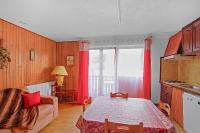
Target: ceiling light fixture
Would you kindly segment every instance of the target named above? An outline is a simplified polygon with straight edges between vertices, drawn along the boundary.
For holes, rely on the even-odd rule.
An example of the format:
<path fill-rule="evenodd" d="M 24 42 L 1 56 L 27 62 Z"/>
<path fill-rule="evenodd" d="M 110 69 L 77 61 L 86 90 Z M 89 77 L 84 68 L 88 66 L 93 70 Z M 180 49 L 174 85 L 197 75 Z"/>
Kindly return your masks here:
<path fill-rule="evenodd" d="M 117 0 L 117 7 L 118 17 L 118 21 L 120 25 L 122 24 L 121 21 L 121 1 L 119 0 Z"/>

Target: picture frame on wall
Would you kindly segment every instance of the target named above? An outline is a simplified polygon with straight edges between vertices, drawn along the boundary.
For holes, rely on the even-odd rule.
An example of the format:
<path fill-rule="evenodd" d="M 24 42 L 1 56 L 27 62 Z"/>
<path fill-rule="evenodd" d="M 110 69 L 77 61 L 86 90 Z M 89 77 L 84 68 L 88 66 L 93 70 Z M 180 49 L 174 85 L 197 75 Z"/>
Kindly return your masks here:
<path fill-rule="evenodd" d="M 67 65 L 68 66 L 73 66 L 74 64 L 74 55 L 68 55 L 66 59 Z"/>
<path fill-rule="evenodd" d="M 35 61 L 35 51 L 32 47 L 30 50 L 30 61 Z"/>

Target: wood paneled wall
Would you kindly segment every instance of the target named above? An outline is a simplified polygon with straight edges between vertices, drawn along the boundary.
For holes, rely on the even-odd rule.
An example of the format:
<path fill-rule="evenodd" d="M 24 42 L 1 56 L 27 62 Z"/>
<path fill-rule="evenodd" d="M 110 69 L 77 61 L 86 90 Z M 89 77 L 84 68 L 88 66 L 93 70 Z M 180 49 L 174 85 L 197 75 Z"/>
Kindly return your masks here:
<path fill-rule="evenodd" d="M 198 55 L 192 58 L 194 59 L 191 60 L 179 61 L 178 64 L 178 78 L 181 82 L 182 81 L 192 84 L 199 83 L 200 85 L 200 55 Z"/>
<path fill-rule="evenodd" d="M 60 42 L 62 43 L 57 43 L 57 65 L 62 65 L 66 67 L 68 74 L 69 75 L 65 77 L 65 81 L 66 89 L 72 89 L 76 90 L 77 88 L 78 83 L 79 67 L 79 43 L 77 42 Z M 74 65 L 72 66 L 67 66 L 66 57 L 69 55 L 74 55 Z"/>
<path fill-rule="evenodd" d="M 196 55 L 198 56 L 191 57 L 191 60 L 179 60 L 175 61 L 169 60 L 161 60 L 162 67 L 161 68 L 161 81 L 168 80 L 176 80 L 192 84 L 196 84 L 196 83 L 200 84 L 200 55 Z"/>
<path fill-rule="evenodd" d="M 161 74 L 160 81 L 173 80 L 178 80 L 178 62 L 176 61 L 171 60 L 167 60 L 161 59 Z"/>
<path fill-rule="evenodd" d="M 9 67 L 5 69 L 1 70 L 0 68 L 0 89 L 5 88 L 11 87 L 20 88 L 24 89 L 27 85 L 35 84 L 44 82 L 54 80 L 54 76 L 50 75 L 51 71 L 52 71 L 56 64 L 56 42 L 22 28 L 1 19 L 0 20 L 0 39 L 3 39 L 2 40 L 1 44 L 10 51 L 11 55 L 11 63 L 9 63 Z M 30 61 L 29 56 L 29 51 L 31 48 L 35 49 L 35 61 Z"/>

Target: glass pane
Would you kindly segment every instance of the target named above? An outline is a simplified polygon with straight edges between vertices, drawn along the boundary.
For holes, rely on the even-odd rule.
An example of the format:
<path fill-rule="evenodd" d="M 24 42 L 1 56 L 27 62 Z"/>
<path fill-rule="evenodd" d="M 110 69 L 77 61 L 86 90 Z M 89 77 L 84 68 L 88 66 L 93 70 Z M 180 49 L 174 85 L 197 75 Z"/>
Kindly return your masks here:
<path fill-rule="evenodd" d="M 89 75 L 98 76 L 99 76 L 100 72 L 100 50 L 90 50 L 89 53 Z"/>
<path fill-rule="evenodd" d="M 103 72 L 103 95 L 109 94 L 112 90 L 113 92 L 115 88 L 115 49 L 105 49 L 107 50 L 103 50 L 103 56 L 102 58 L 103 62 L 102 66 Z"/>
<path fill-rule="evenodd" d="M 100 73 L 100 50 L 90 50 L 89 53 L 89 94 L 91 97 L 95 97 L 99 95 L 99 89 Z"/>
<path fill-rule="evenodd" d="M 121 76 L 135 77 L 142 76 L 143 72 L 143 49 L 119 49 L 118 64 L 118 75 Z"/>
<path fill-rule="evenodd" d="M 118 78 L 117 76 L 118 91 L 128 93 L 129 95 L 129 97 L 141 97 L 142 86 L 143 64 L 143 49 L 119 49 L 118 60 Z"/>

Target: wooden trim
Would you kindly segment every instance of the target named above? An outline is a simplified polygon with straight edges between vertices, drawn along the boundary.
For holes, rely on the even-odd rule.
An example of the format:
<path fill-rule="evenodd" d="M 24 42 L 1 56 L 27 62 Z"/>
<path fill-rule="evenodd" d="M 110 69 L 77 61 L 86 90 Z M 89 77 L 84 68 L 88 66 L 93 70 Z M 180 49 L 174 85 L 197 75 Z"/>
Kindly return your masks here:
<path fill-rule="evenodd" d="M 162 82 L 161 80 L 162 72 L 161 74 L 162 66 L 162 61 L 164 57 L 160 57 L 160 77 L 159 82 L 161 83 Z"/>
<path fill-rule="evenodd" d="M 139 124 L 134 125 L 130 125 L 119 123 L 114 123 L 109 121 L 108 118 L 105 118 L 104 126 L 105 130 L 104 133 L 110 133 L 110 130 L 115 131 L 122 133 L 144 133 L 144 129 L 143 124 L 141 121 Z"/>
<path fill-rule="evenodd" d="M 122 92 L 112 93 L 111 91 L 110 96 L 111 98 L 115 98 L 119 97 L 124 98 L 128 98 L 128 93 L 120 93 Z"/>
<path fill-rule="evenodd" d="M 78 40 L 76 41 L 67 41 L 55 42 L 58 43 L 68 43 L 79 42 Z"/>
<path fill-rule="evenodd" d="M 182 28 L 182 30 L 188 27 L 194 23 L 200 20 L 200 17 L 196 19 L 188 24 Z"/>
<path fill-rule="evenodd" d="M 86 109 L 86 106 L 92 103 L 92 98 L 90 96 L 89 98 L 84 100 L 83 104 L 82 108 L 83 106 L 83 113 Z"/>

